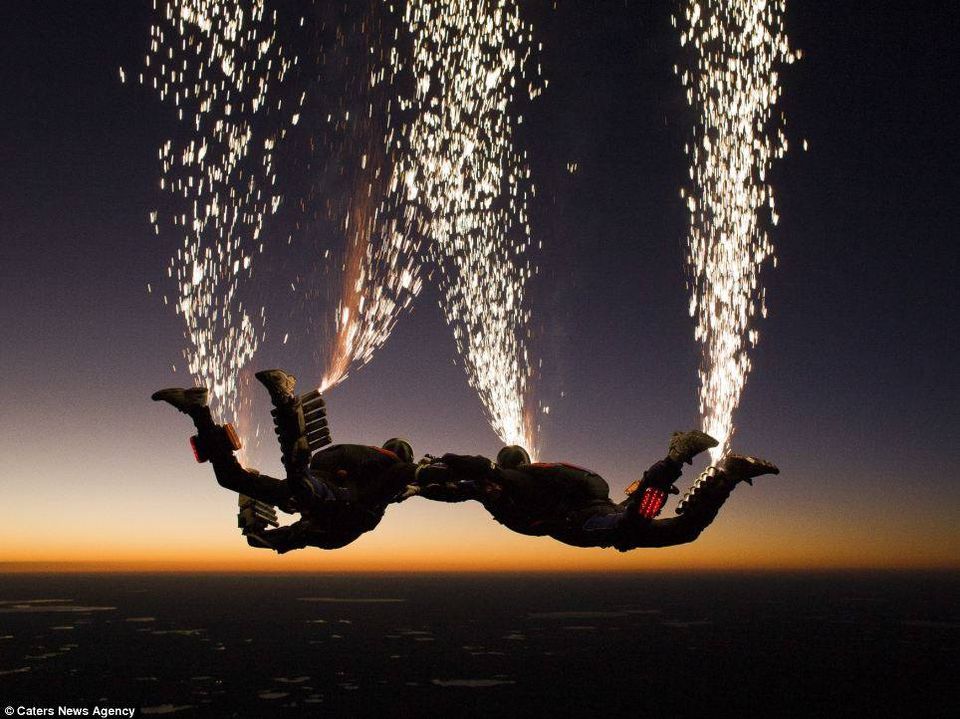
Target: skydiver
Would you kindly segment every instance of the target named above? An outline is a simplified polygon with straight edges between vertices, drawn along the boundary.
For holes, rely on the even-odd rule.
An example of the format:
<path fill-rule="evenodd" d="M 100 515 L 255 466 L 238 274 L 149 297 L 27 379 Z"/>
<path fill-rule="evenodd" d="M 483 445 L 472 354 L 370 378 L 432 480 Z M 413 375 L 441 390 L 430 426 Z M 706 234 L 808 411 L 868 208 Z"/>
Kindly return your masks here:
<path fill-rule="evenodd" d="M 231 425 L 219 425 L 214 422 L 208 404 L 208 390 L 202 387 L 162 389 L 152 395 L 152 400 L 166 402 L 193 419 L 198 434 L 191 440 L 198 462 L 210 461 L 221 486 L 287 513 L 299 513 L 302 518 L 288 526 L 269 529 L 263 518 L 249 517 L 244 532 L 250 545 L 283 553 L 308 546 L 330 549 L 343 547 L 378 525 L 388 504 L 403 500 L 406 487 L 414 482 L 417 466 L 412 463 L 413 450 L 404 439 L 391 439 L 382 447 L 347 444 L 331 445 L 312 455 L 301 400 L 293 393 L 297 379 L 281 370 L 266 370 L 255 375 L 268 388 L 273 406 L 287 479 L 277 479 L 240 465 L 234 454 L 241 445 Z"/>
<path fill-rule="evenodd" d="M 674 483 L 681 475 L 683 463 L 691 464 L 693 457 L 718 443 L 702 431 L 673 434 L 667 457 L 651 466 L 628 490 L 629 497 L 619 504 L 610 499 L 608 482 L 593 471 L 562 463 L 531 463 L 528 453 L 517 445 L 502 448 L 495 462 L 480 456 L 445 455 L 422 471 L 416 493 L 425 498 L 444 502 L 479 501 L 499 523 L 516 532 L 532 536 L 548 536 L 566 544 L 581 547 L 614 547 L 622 552 L 641 547 L 663 547 L 693 542 L 712 521 L 734 488 L 741 482 L 752 484 L 753 477 L 780 472 L 770 461 L 729 453 L 716 464 L 706 469 L 679 503 L 674 517 L 657 519 L 669 494 L 680 494 Z"/>

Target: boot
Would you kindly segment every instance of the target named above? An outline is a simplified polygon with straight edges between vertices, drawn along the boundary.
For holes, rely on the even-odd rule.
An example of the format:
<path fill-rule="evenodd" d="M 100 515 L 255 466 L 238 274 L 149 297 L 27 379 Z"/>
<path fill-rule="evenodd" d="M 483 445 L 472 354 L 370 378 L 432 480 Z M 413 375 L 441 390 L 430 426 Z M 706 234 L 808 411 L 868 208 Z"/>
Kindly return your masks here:
<path fill-rule="evenodd" d="M 275 408 L 272 413 L 276 432 L 281 449 L 281 460 L 287 471 L 288 479 L 304 470 L 310 459 L 305 439 L 306 429 L 301 401 L 293 394 L 296 384 L 296 378 L 282 369 L 272 369 L 258 372 L 254 375 L 267 389 Z"/>
<path fill-rule="evenodd" d="M 744 481 L 752 485 L 753 478 L 767 474 L 778 474 L 779 470 L 773 463 L 754 457 L 728 453 L 716 466 L 709 466 L 698 478 L 694 484 L 679 503 L 676 511 L 678 515 L 701 511 L 714 516 L 738 483 Z"/>
<path fill-rule="evenodd" d="M 296 384 L 296 377 L 280 369 L 258 371 L 255 375 L 256 379 L 262 383 L 267 389 L 275 406 L 279 406 L 284 402 L 292 398 Z"/>
<path fill-rule="evenodd" d="M 674 432 L 669 443 L 668 457 L 679 463 L 692 464 L 693 457 L 708 449 L 719 445 L 718 441 L 709 435 L 699 430 L 694 430 L 686 432 Z"/>
<path fill-rule="evenodd" d="M 208 390 L 202 386 L 192 388 L 168 388 L 157 391 L 150 397 L 154 401 L 164 401 L 183 413 L 189 414 L 193 411 L 207 406 L 208 400 Z"/>
<path fill-rule="evenodd" d="M 771 462 L 756 457 L 733 454 L 728 454 L 717 464 L 720 470 L 737 481 L 744 481 L 752 485 L 753 478 L 768 474 L 779 475 L 779 468 Z"/>

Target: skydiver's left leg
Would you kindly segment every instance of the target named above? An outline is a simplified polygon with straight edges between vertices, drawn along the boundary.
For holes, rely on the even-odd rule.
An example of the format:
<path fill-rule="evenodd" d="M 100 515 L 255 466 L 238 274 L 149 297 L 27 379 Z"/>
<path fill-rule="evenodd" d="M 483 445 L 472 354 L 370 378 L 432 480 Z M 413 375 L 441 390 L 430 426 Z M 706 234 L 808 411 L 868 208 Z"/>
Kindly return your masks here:
<path fill-rule="evenodd" d="M 206 388 L 193 388 L 187 389 L 171 388 L 158 391 L 152 396 L 152 400 L 166 402 L 191 418 L 197 430 L 195 449 L 199 461 L 211 461 L 218 483 L 223 487 L 277 507 L 286 512 L 294 511 L 294 501 L 287 483 L 244 467 L 237 461 L 233 451 L 239 448 L 239 442 L 229 425 L 220 426 L 214 422 L 207 401 L 208 394 Z"/>

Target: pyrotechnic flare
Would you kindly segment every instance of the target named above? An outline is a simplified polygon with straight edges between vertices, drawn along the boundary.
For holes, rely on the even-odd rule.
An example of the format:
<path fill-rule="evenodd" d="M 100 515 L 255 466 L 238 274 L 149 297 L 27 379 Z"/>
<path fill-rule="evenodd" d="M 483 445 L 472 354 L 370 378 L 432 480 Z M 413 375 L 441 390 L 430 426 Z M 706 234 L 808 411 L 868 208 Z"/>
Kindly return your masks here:
<path fill-rule="evenodd" d="M 734 427 L 733 418 L 751 365 L 748 351 L 759 341 L 755 323 L 757 312 L 766 317 L 765 291 L 758 278 L 761 265 L 775 253 L 767 231 L 767 219 L 777 225 L 773 190 L 767 180 L 767 170 L 788 148 L 781 124 L 773 118 L 773 108 L 781 93 L 778 70 L 783 63 L 791 63 L 799 56 L 790 50 L 783 24 L 785 0 L 688 0 L 681 18 L 673 17 L 680 30 L 680 45 L 692 47 L 693 62 L 690 68 L 675 68 L 685 87 L 688 102 L 698 114 L 692 140 L 685 149 L 690 161 L 691 188 L 682 190 L 690 215 L 688 262 L 692 274 L 690 312 L 696 319 L 695 337 L 702 345 L 699 400 L 703 430 L 721 442 L 711 453 L 715 461 L 729 450 Z"/>
<path fill-rule="evenodd" d="M 517 94 L 526 89 L 532 98 L 539 92 L 526 78 L 526 66 L 532 54 L 532 30 L 521 18 L 517 0 L 452 0 L 440 3 L 427 0 L 409 0 L 405 16 L 413 39 L 414 117 L 408 135 L 410 148 L 401 174 L 409 200 L 419 208 L 430 243 L 430 254 L 440 269 L 442 305 L 472 386 L 478 393 L 494 430 L 507 445 L 519 444 L 533 451 L 535 439 L 528 404 L 530 365 L 527 349 L 529 313 L 524 307 L 525 285 L 533 271 L 528 256 L 531 240 L 527 206 L 533 189 L 526 157 L 514 148 L 514 132 L 521 119 L 516 110 Z"/>
<path fill-rule="evenodd" d="M 172 225 L 182 240 L 169 264 L 167 275 L 176 281 L 175 309 L 184 318 L 187 344 L 184 354 L 189 370 L 199 383 L 210 387 L 225 417 L 234 419 L 239 411 L 238 375 L 257 350 L 263 332 L 264 312 L 247 307 L 240 298 L 243 279 L 250 276 L 255 256 L 263 251 L 262 231 L 265 217 L 276 211 L 281 197 L 275 193 L 274 149 L 288 123 L 297 123 L 298 102 L 283 104 L 276 96 L 276 89 L 297 59 L 288 60 L 276 37 L 277 13 L 267 10 L 264 0 L 155 0 L 150 47 L 140 81 L 153 87 L 162 100 L 173 102 L 184 130 L 181 139 L 167 141 L 160 147 L 161 187 L 169 196 L 171 209 L 150 213 L 156 234 Z M 281 120 L 265 120 L 273 113 Z"/>

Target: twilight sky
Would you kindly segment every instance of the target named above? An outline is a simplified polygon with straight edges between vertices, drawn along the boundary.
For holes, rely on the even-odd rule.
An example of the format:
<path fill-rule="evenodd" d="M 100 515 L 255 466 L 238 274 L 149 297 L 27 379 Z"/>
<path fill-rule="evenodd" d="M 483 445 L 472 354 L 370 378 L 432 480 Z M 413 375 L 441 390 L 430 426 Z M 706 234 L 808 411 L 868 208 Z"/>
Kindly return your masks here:
<path fill-rule="evenodd" d="M 773 235 L 780 267 L 764 271 L 769 308 L 736 424 L 735 448 L 776 460 L 783 474 L 737 491 L 712 527 L 693 545 L 663 550 L 584 550 L 511 534 L 474 505 L 436 505 L 417 499 L 392 508 L 378 529 L 343 551 L 308 550 L 283 557 L 246 548 L 235 527 L 235 497 L 216 485 L 209 467 L 194 464 L 186 441 L 192 427 L 185 418 L 148 400 L 156 388 L 190 383 L 183 367 L 180 319 L 145 288 L 160 283 L 175 237 L 154 237 L 146 214 L 160 202 L 156 149 L 175 130 L 170 112 L 145 88 L 119 82 L 117 67 L 140 71 L 150 20 L 150 0 L 39 0 L 9 5 L 2 25 L 0 183 L 0 457 L 0 569 L 22 561 L 62 567 L 78 560 L 119 567 L 203 567 L 269 569 L 613 569 L 957 566 L 960 553 L 958 358 L 958 149 L 953 95 L 956 85 L 960 10 L 949 4 L 789 3 L 786 30 L 805 58 L 785 71 L 783 107 L 793 148 L 773 173 L 781 221 Z M 544 244 L 534 310 L 543 332 L 534 349 L 550 368 L 542 392 L 552 410 L 541 440 L 543 457 L 592 467 L 607 478 L 615 496 L 664 451 L 670 431 L 697 425 L 697 354 L 684 284 L 685 211 L 678 194 L 688 162 L 682 151 L 690 120 L 672 65 L 681 58 L 668 3 L 596 2 L 528 2 L 550 87 L 525 116 L 522 137 L 538 188 L 532 231 Z M 328 395 L 334 440 L 377 443 L 397 434 L 410 437 L 416 451 L 495 454 L 498 446 L 460 367 L 431 287 L 374 360 Z M 314 385 L 323 370 L 299 342 L 284 347 L 272 337 L 254 367 L 284 366 Z M 251 455 L 254 464 L 277 474 L 279 452 L 269 445 Z"/>

